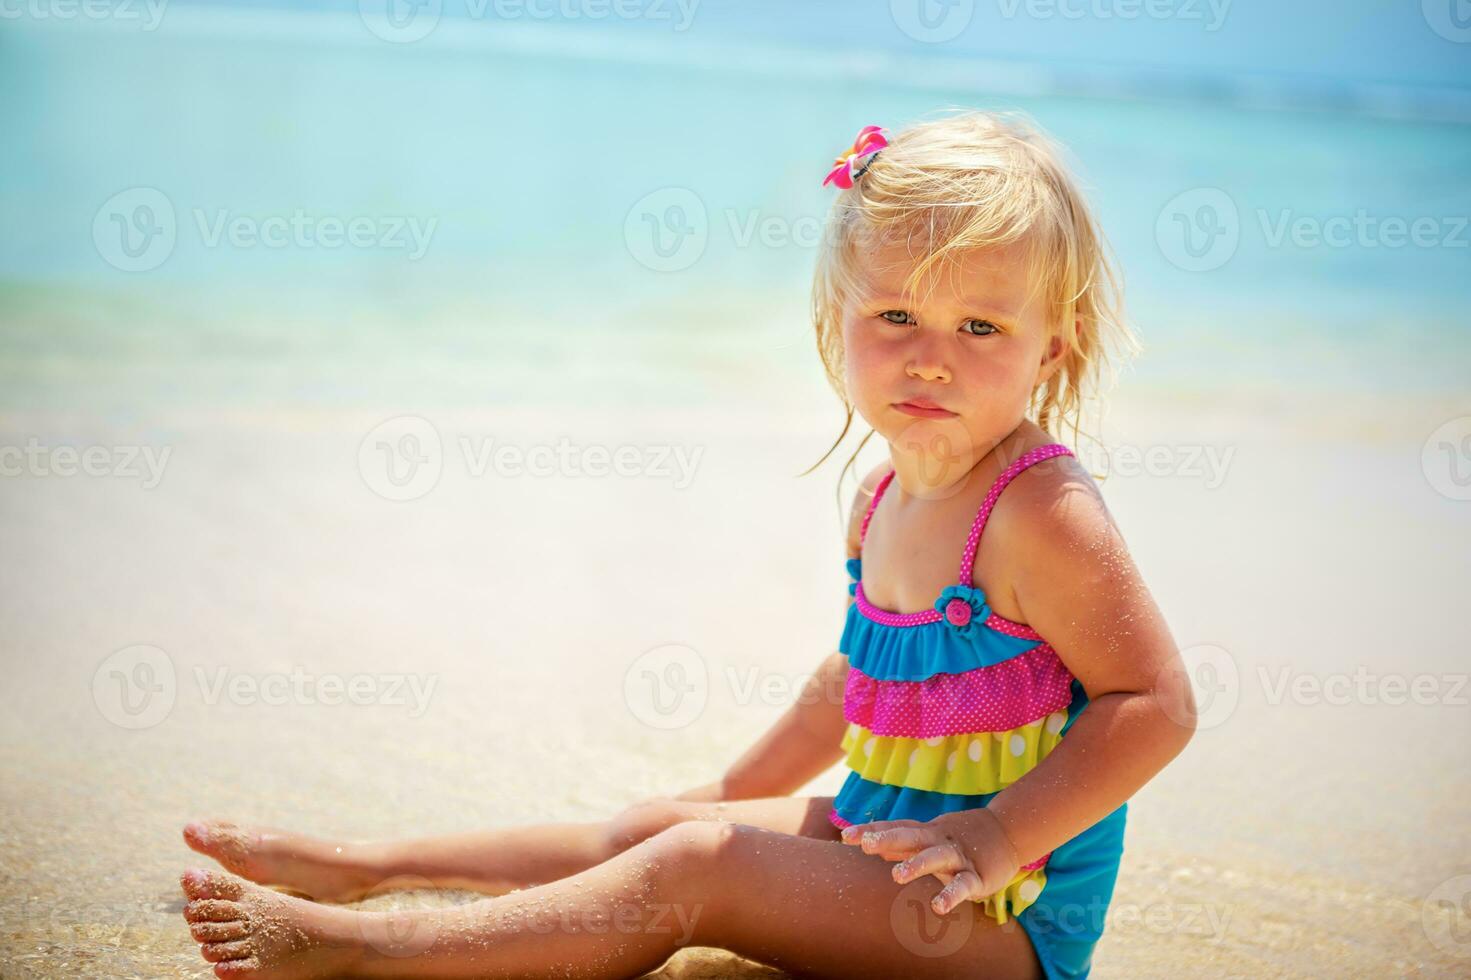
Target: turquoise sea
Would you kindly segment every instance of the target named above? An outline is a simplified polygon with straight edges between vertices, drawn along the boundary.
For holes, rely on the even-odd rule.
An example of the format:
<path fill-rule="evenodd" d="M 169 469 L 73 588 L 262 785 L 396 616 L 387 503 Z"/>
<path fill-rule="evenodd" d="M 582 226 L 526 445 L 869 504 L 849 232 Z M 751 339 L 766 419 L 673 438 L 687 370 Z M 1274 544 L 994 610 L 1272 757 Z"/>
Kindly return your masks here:
<path fill-rule="evenodd" d="M 461 403 L 618 398 L 660 402 L 755 385 L 821 384 L 804 319 L 816 235 L 832 192 L 818 185 L 832 157 L 868 122 L 894 127 L 952 105 L 1025 111 L 1068 145 L 1125 272 L 1130 312 L 1146 347 L 1132 383 L 1169 390 L 1294 388 L 1401 393 L 1465 391 L 1471 358 L 1471 99 L 1453 84 L 1470 48 L 1432 38 L 1456 57 L 1430 87 L 1196 71 L 1159 72 L 1079 60 L 1047 62 L 1023 51 L 989 59 L 934 44 L 883 45 L 876 34 L 821 35 L 822 18 L 785 14 L 775 35 L 752 29 L 769 5 L 705 4 L 690 25 L 480 15 L 447 7 L 429 35 L 406 44 L 384 39 L 371 3 L 298 9 L 172 3 L 149 29 L 149 6 L 138 0 L 133 19 L 23 15 L 0 22 L 0 409 L 270 400 L 312 405 L 370 402 L 385 393 Z"/>

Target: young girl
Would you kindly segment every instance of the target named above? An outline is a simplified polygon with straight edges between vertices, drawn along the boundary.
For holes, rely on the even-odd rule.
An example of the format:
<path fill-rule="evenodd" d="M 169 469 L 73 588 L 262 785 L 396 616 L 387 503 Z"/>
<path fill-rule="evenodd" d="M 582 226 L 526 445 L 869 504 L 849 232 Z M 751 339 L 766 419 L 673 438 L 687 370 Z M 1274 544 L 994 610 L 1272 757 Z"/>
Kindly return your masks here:
<path fill-rule="evenodd" d="M 823 181 L 839 187 L 819 259 L 814 294 L 817 343 L 829 381 L 887 443 L 889 460 L 861 481 L 847 543 L 851 598 L 838 652 L 825 659 L 796 705 L 714 785 L 637 804 L 607 822 L 518 827 L 400 844 L 337 843 L 219 823 L 189 824 L 187 842 L 247 880 L 284 886 L 317 901 L 298 899 L 227 874 L 191 870 L 183 876 L 188 926 L 220 978 L 639 976 L 687 945 L 719 947 L 800 975 L 843 977 L 1086 977 L 1103 926 L 1123 848 L 1126 800 L 1182 750 L 1193 732 L 1194 708 L 1173 641 L 1089 475 L 1052 436 L 1077 418 L 1110 345 L 1132 340 L 1116 316 L 1111 273 L 1089 211 L 1048 140 L 1015 118 L 971 111 L 917 124 L 893 136 L 869 126 Z M 500 897 L 442 909 L 366 913 L 332 905 L 393 884 L 476 888 Z M 788 796 L 842 757 L 851 770 L 836 798 Z"/>

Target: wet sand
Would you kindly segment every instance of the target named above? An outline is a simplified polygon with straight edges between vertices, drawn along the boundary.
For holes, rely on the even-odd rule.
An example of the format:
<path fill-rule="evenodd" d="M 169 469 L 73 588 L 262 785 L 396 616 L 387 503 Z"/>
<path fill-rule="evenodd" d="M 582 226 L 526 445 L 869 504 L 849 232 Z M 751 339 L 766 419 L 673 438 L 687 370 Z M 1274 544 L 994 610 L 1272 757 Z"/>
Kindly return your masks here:
<path fill-rule="evenodd" d="M 201 862 L 178 837 L 187 818 L 216 815 L 353 839 L 426 834 L 537 821 L 598 819 L 645 795 L 674 792 L 710 779 L 781 713 L 781 698 L 748 694 L 752 676 L 796 684 L 837 642 L 846 594 L 832 465 L 797 481 L 837 432 L 825 403 L 789 415 L 741 411 L 426 412 L 446 445 L 440 481 L 418 500 L 389 501 L 373 492 L 358 463 L 363 436 L 396 411 L 181 410 L 151 414 L 145 424 L 93 412 L 12 413 L 0 419 L 0 444 L 168 445 L 172 455 L 156 488 L 128 476 L 0 478 L 0 632 L 8 705 L 0 720 L 0 973 L 7 977 L 207 977 L 179 914 L 178 872 Z M 1117 444 L 1169 449 L 1156 471 L 1112 476 L 1104 491 L 1182 646 L 1210 659 L 1208 725 L 1178 762 L 1134 799 L 1121 877 L 1094 975 L 1465 975 L 1471 972 L 1471 923 L 1446 890 L 1471 871 L 1471 692 L 1454 684 L 1468 672 L 1464 594 L 1471 577 L 1471 505 L 1437 494 L 1420 466 L 1425 437 L 1468 405 L 1422 404 L 1385 411 L 1244 400 L 1121 398 L 1106 433 Z M 457 439 L 552 443 L 565 434 L 581 445 L 699 448 L 695 475 L 549 479 L 470 474 Z M 639 656 L 666 643 L 688 646 L 707 670 L 707 703 L 674 726 L 624 686 Z M 716 951 L 686 950 L 655 975 L 670 978 L 778 975 Z M 1389 677 L 1433 677 L 1431 703 L 1393 703 Z M 1377 679 L 1340 705 L 1310 694 L 1314 678 L 1337 691 L 1358 673 Z M 337 703 L 307 678 L 339 677 L 372 704 Z M 139 644 L 164 652 L 169 673 L 137 674 Z M 808 790 L 833 793 L 844 772 L 834 767 Z M 127 682 L 164 700 L 124 700 Z M 1230 462 L 1212 477 L 1206 451 Z"/>

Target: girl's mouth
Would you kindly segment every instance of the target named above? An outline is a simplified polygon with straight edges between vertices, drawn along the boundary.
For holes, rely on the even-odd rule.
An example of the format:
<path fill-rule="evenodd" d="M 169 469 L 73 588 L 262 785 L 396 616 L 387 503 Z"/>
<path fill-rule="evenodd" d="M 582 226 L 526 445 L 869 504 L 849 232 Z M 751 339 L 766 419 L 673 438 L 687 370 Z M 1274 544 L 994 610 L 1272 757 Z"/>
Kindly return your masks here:
<path fill-rule="evenodd" d="M 954 417 L 957 413 L 945 409 L 926 399 L 916 399 L 912 400 L 894 403 L 893 407 L 902 412 L 915 417 L 937 419 Z"/>

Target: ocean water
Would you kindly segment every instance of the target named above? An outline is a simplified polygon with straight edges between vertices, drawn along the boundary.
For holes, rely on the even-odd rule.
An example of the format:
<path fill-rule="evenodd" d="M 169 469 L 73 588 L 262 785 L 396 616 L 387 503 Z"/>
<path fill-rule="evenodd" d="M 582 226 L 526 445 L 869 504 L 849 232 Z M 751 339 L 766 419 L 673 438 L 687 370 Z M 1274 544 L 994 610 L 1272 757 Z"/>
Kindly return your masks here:
<path fill-rule="evenodd" d="M 1091 93 L 1057 65 L 968 72 L 924 49 L 892 57 L 881 72 L 852 35 L 826 43 L 800 30 L 765 42 L 740 31 L 449 17 L 416 43 L 386 43 L 355 7 L 309 11 L 174 3 L 151 31 L 124 19 L 17 18 L 0 28 L 0 408 L 223 402 L 365 403 L 383 395 L 464 403 L 617 399 L 656 402 L 821 384 L 806 318 L 814 246 L 833 191 L 818 186 L 832 157 L 868 122 L 895 127 L 953 105 L 1025 111 L 1067 145 L 1126 275 L 1128 311 L 1145 347 L 1130 383 L 1173 391 L 1296 389 L 1403 394 L 1465 392 L 1471 328 L 1471 126 L 1402 95 L 1377 114 L 1329 99 L 1247 98 L 1252 86 L 1196 84 L 1180 97 L 1148 99 L 1148 72 L 1118 70 Z"/>

